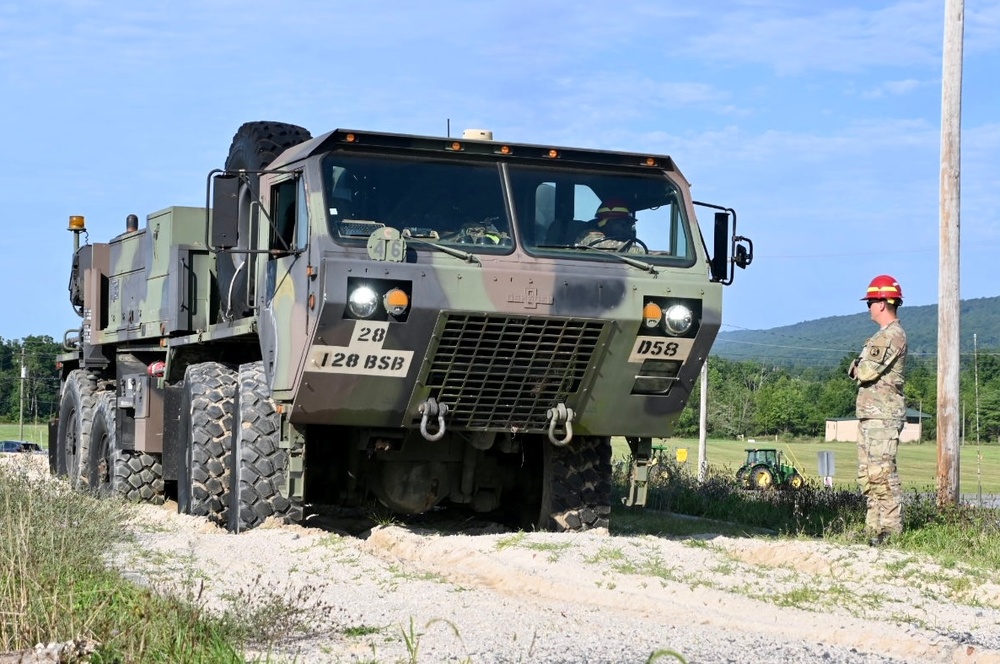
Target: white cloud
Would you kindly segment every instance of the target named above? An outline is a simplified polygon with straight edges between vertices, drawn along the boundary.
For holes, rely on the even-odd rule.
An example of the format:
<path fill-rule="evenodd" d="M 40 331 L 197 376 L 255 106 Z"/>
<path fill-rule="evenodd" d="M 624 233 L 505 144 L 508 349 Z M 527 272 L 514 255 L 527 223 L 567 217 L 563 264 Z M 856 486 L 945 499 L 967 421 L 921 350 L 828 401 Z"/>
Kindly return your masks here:
<path fill-rule="evenodd" d="M 889 96 L 902 96 L 910 93 L 922 87 L 934 85 L 935 86 L 940 85 L 940 80 L 934 80 L 922 81 L 915 79 L 906 79 L 904 80 L 888 81 L 884 82 L 875 88 L 862 93 L 862 98 L 873 99 L 877 99 Z"/>

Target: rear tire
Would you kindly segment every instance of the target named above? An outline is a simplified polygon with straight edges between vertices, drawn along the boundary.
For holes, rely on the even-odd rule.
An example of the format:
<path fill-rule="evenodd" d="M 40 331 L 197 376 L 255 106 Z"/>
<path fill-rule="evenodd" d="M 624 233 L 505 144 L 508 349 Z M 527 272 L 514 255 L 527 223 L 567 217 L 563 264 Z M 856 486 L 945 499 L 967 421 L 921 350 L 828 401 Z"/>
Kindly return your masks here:
<path fill-rule="evenodd" d="M 184 420 L 185 444 L 178 471 L 178 512 L 205 517 L 220 525 L 226 523 L 227 492 L 229 488 L 228 459 L 231 450 L 233 407 L 236 380 L 234 371 L 221 363 L 207 362 L 188 366 L 185 372 L 181 415 Z"/>
<path fill-rule="evenodd" d="M 59 419 L 57 428 L 56 473 L 67 478 L 73 488 L 85 488 L 89 482 L 90 443 L 98 398 L 96 376 L 87 370 L 79 369 L 70 372 L 66 378 L 60 401 Z"/>
<path fill-rule="evenodd" d="M 288 470 L 288 450 L 280 447 L 280 419 L 266 383 L 262 361 L 239 366 L 235 413 L 239 418 L 234 430 L 228 527 L 231 532 L 237 533 L 259 527 L 268 517 L 277 517 L 288 522 L 302 521 L 303 509 L 301 502 L 284 495 Z"/>
<path fill-rule="evenodd" d="M 91 437 L 90 485 L 101 498 L 119 496 L 128 501 L 155 504 L 162 504 L 164 500 L 164 485 L 161 455 L 120 449 L 116 426 L 117 415 L 116 396 L 112 390 L 102 394 L 97 407 Z"/>
<path fill-rule="evenodd" d="M 543 460 L 543 486 L 540 510 L 537 525 L 540 530 L 580 532 L 597 528 L 608 528 L 611 509 L 611 437 L 579 436 L 573 438 L 567 446 L 555 446 L 548 442 L 544 443 Z"/>
<path fill-rule="evenodd" d="M 99 497 L 103 498 L 122 493 L 117 483 L 116 468 L 119 464 L 121 455 L 118 445 L 116 426 L 116 394 L 110 390 L 101 393 L 96 409 L 91 433 L 90 454 L 90 485 Z"/>
<path fill-rule="evenodd" d="M 744 466 L 739 469 L 736 474 L 736 480 L 739 488 L 748 489 L 753 488 L 751 484 L 751 478 L 749 469 Z"/>

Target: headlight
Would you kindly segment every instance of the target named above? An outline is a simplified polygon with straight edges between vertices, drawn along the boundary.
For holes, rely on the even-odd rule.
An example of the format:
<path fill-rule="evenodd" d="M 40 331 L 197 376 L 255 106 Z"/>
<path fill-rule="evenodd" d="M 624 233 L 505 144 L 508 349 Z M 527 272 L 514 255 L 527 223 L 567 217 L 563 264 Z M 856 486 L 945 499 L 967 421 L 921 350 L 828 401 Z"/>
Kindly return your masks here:
<path fill-rule="evenodd" d="M 676 304 L 667 308 L 663 315 L 663 322 L 666 332 L 672 335 L 677 336 L 683 335 L 690 330 L 693 322 L 693 312 L 687 307 L 680 304 Z"/>
<path fill-rule="evenodd" d="M 371 318 L 376 313 L 378 305 L 378 294 L 371 288 L 367 286 L 360 286 L 350 293 L 347 304 L 348 309 L 353 316 L 363 319 Z"/>

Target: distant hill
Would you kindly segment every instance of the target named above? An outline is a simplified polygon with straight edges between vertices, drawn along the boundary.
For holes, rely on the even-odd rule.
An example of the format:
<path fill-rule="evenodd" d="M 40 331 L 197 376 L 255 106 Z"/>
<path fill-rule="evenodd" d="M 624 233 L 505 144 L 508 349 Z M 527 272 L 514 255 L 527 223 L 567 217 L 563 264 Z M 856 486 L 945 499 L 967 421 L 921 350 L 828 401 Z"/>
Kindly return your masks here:
<path fill-rule="evenodd" d="M 721 331 L 711 355 L 736 360 L 755 360 L 786 366 L 835 366 L 845 355 L 859 352 L 864 342 L 875 330 L 868 312 L 830 317 L 764 330 Z M 977 335 L 976 341 L 980 351 L 1000 351 L 1000 296 L 962 301 L 960 327 L 961 353 L 973 352 L 973 334 Z M 934 358 L 937 354 L 937 305 L 909 306 L 904 304 L 900 311 L 900 318 L 907 333 L 910 355 Z"/>

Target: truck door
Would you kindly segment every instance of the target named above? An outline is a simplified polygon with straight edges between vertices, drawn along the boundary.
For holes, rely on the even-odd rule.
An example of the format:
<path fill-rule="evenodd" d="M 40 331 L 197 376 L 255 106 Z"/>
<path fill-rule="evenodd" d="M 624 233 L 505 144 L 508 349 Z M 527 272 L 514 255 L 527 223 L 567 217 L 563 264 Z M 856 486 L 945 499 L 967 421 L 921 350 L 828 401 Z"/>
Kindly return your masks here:
<path fill-rule="evenodd" d="M 275 398 L 290 398 L 303 352 L 307 344 L 310 319 L 308 304 L 310 284 L 307 249 L 309 242 L 309 231 L 305 187 L 301 172 L 272 183 L 270 191 L 269 222 L 260 225 L 260 247 L 268 250 L 260 256 L 263 263 L 263 276 L 259 291 L 261 317 L 260 324 L 261 349 L 265 372 L 270 380 Z"/>

